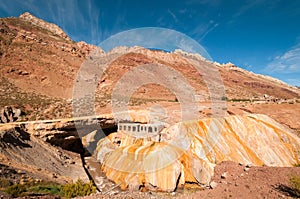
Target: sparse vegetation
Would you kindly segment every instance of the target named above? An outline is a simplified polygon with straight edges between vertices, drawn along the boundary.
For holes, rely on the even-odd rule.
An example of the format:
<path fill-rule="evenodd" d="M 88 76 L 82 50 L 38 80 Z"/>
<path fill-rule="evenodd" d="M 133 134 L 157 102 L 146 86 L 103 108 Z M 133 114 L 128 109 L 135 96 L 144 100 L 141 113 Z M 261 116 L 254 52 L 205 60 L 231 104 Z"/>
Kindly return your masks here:
<path fill-rule="evenodd" d="M 248 99 L 240 99 L 232 98 L 234 99 L 230 99 L 229 101 L 234 102 L 249 102 L 252 100 Z"/>
<path fill-rule="evenodd" d="M 64 196 L 68 198 L 70 198 L 78 196 L 84 196 L 89 195 L 96 192 L 96 188 L 93 184 L 92 182 L 88 183 L 84 183 L 82 180 L 78 179 L 75 183 L 68 184 L 64 186 L 63 185 L 62 191 Z"/>
<path fill-rule="evenodd" d="M 300 176 L 293 175 L 290 179 L 291 188 L 292 188 L 294 196 L 299 197 L 300 197 Z"/>
<path fill-rule="evenodd" d="M 5 192 L 13 197 L 19 197 L 25 195 L 26 189 L 24 185 L 19 184 L 15 184 L 15 185 L 10 186 L 5 189 Z"/>
<path fill-rule="evenodd" d="M 158 99 L 154 99 L 138 98 L 133 98 L 133 96 L 130 100 L 129 105 L 132 106 L 138 106 L 149 103 L 153 102 L 151 103 L 159 102 L 163 101 L 176 102 L 176 99 L 169 101 L 171 100 Z"/>
<path fill-rule="evenodd" d="M 62 186 L 57 184 L 51 183 L 49 184 L 41 184 L 28 188 L 28 191 L 31 192 L 40 194 L 53 195 L 62 195 L 61 191 L 62 187 Z"/>
<path fill-rule="evenodd" d="M 70 198 L 78 196 L 86 196 L 96 192 L 96 188 L 92 182 L 86 183 L 85 183 L 80 179 L 79 179 L 74 183 L 70 183 L 65 185 L 61 185 L 53 182 L 33 182 L 25 184 L 19 184 L 11 185 L 11 184 L 8 180 L 2 179 L 0 181 L 2 188 L 4 188 L 5 192 L 13 197 L 19 197 L 38 194 L 41 195 L 47 195 L 60 196 L 68 198 Z"/>
<path fill-rule="evenodd" d="M 5 188 L 10 186 L 11 184 L 11 183 L 8 179 L 2 178 L 0 178 L 0 188 Z"/>
<path fill-rule="evenodd" d="M 4 184 L 9 186 L 7 186 L 4 188 L 5 192 L 13 197 L 18 197 L 35 194 L 48 195 L 56 195 L 61 196 L 64 194 L 61 192 L 62 186 L 56 183 L 50 182 L 35 182 L 37 183 L 32 182 L 25 184 L 15 184 L 10 186 L 10 182 L 9 181 Z"/>
<path fill-rule="evenodd" d="M 2 77 L 0 80 L 0 90 L 5 90 L 5 92 L 0 92 L 0 107 L 11 106 L 11 105 L 19 108 L 23 110 L 28 107 L 26 111 L 24 116 L 19 118 L 19 121 L 33 120 L 50 119 L 54 119 L 60 117 L 68 117 L 71 113 L 71 104 L 67 102 L 62 99 L 56 98 L 51 98 L 47 96 L 38 94 L 31 92 L 25 92 L 21 91 L 13 84 L 6 78 Z M 51 114 L 55 112 L 55 115 Z M 50 109 L 48 108 L 53 107 Z"/>

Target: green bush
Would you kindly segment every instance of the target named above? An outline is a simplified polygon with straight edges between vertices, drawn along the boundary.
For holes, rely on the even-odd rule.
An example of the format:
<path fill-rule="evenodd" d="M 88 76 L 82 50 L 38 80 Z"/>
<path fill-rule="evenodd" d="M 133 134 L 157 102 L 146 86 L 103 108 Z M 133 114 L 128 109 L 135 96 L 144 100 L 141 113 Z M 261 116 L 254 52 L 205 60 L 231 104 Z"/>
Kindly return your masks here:
<path fill-rule="evenodd" d="M 19 184 L 15 184 L 15 185 L 10 186 L 5 189 L 5 192 L 13 197 L 16 197 L 23 196 L 24 192 L 26 192 L 26 189 L 24 185 Z"/>
<path fill-rule="evenodd" d="M 294 194 L 296 197 L 300 197 L 300 176 L 293 175 L 290 179 L 291 188 L 293 189 L 294 193 Z"/>
<path fill-rule="evenodd" d="M 62 187 L 61 185 L 51 182 L 39 182 L 39 184 L 33 183 L 20 184 L 16 184 L 11 186 L 6 187 L 5 192 L 13 197 L 28 196 L 26 195 L 34 194 L 53 195 L 59 195 L 59 196 L 63 195 L 61 191 Z"/>
<path fill-rule="evenodd" d="M 86 196 L 96 192 L 96 188 L 93 184 L 92 182 L 86 183 L 85 183 L 80 179 L 79 179 L 74 183 L 70 183 L 63 186 L 52 182 L 41 182 L 38 184 L 32 183 L 24 184 L 26 185 L 17 184 L 10 186 L 5 182 L 4 185 L 8 185 L 5 189 L 5 192 L 13 197 L 19 197 L 34 194 L 52 195 L 57 196 L 63 196 L 67 198 L 71 198 L 79 196 Z M 10 183 L 9 180 L 8 183 Z"/>
<path fill-rule="evenodd" d="M 39 185 L 33 186 L 29 188 L 28 189 L 29 192 L 37 193 L 41 194 L 54 195 L 59 195 L 63 194 L 61 192 L 62 187 L 61 185 L 53 184 L 45 184 L 43 185 Z"/>
<path fill-rule="evenodd" d="M 67 184 L 63 186 L 62 190 L 64 197 L 70 198 L 80 196 L 86 196 L 96 192 L 96 188 L 93 184 L 92 182 L 86 183 L 85 183 L 80 179 L 79 179 L 74 183 Z"/>

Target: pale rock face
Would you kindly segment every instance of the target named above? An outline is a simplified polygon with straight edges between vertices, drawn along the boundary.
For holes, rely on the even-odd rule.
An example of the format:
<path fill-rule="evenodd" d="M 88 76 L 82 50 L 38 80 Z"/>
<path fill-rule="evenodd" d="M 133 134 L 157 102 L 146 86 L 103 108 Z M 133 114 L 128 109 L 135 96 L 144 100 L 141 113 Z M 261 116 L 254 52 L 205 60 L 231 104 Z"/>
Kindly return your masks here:
<path fill-rule="evenodd" d="M 84 52 L 87 54 L 88 54 L 97 48 L 97 50 L 103 54 L 104 52 L 102 49 L 96 46 L 85 43 L 87 42 L 81 41 L 76 43 L 79 48 Z"/>
<path fill-rule="evenodd" d="M 196 181 L 202 185 L 209 185 L 211 178 L 214 172 L 214 170 L 215 164 L 210 163 L 199 158 L 193 157 L 195 158 L 191 158 L 191 165 L 192 175 L 195 177 Z"/>
<path fill-rule="evenodd" d="M 98 143 L 96 154 L 98 154 L 98 159 L 102 164 L 102 169 L 106 174 L 108 178 L 118 184 L 121 184 L 121 188 L 144 186 L 151 190 L 167 191 L 170 192 L 188 182 L 193 182 L 207 186 L 209 185 L 213 174 L 215 165 L 223 161 L 233 161 L 247 165 L 248 164 L 259 166 L 265 165 L 272 166 L 292 166 L 300 163 L 300 139 L 284 127 L 265 115 L 260 115 L 252 114 L 245 116 L 231 116 L 223 118 L 211 118 L 185 122 L 181 123 L 177 123 L 165 129 L 161 133 L 161 138 L 160 142 L 156 142 L 150 138 L 144 139 L 138 139 L 130 138 L 125 134 L 119 132 L 111 135 Z M 120 138 L 120 145 L 112 147 L 112 139 Z"/>
<path fill-rule="evenodd" d="M 180 49 L 176 49 L 174 52 L 174 54 L 184 55 L 189 57 L 203 61 L 205 61 L 210 62 L 210 61 L 205 59 L 204 57 L 199 54 L 193 53 L 189 53 L 184 51 Z"/>
<path fill-rule="evenodd" d="M 21 110 L 10 106 L 5 106 L 4 108 L 0 109 L 0 124 L 2 123 L 6 123 L 13 122 L 17 120 L 20 115 L 21 117 L 22 112 Z"/>
<path fill-rule="evenodd" d="M 98 161 L 103 162 L 104 160 L 104 158 L 106 154 L 111 152 L 115 150 L 117 147 L 114 143 L 113 138 L 110 139 L 107 137 L 103 139 L 98 142 L 96 150 L 99 153 L 96 153 L 96 157 Z M 112 136 L 113 135 L 109 136 L 112 137 Z"/>
<path fill-rule="evenodd" d="M 64 38 L 69 41 L 71 41 L 71 40 L 66 34 L 63 30 L 56 25 L 52 23 L 46 22 L 43 20 L 38 18 L 27 12 L 25 12 L 18 17 L 21 18 L 35 25 L 50 31 L 51 32 Z"/>
<path fill-rule="evenodd" d="M 119 46 L 117 47 L 116 47 L 109 51 L 108 54 L 112 54 L 116 53 L 123 54 L 133 52 L 138 52 L 140 50 L 145 49 L 145 48 L 138 46 L 129 47 L 125 46 Z"/>

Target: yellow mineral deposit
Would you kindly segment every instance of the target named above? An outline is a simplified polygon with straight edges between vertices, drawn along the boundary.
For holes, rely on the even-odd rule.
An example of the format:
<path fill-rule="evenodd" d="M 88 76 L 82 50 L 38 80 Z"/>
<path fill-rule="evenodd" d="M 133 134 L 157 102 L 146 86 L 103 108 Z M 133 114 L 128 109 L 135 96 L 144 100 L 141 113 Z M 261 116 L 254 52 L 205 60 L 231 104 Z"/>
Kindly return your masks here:
<path fill-rule="evenodd" d="M 166 191 L 172 191 L 188 182 L 193 182 L 202 185 L 208 185 L 213 174 L 214 165 L 223 161 L 232 161 L 260 166 L 264 165 L 273 166 L 290 166 L 300 163 L 300 139 L 284 127 L 265 115 L 258 115 L 252 114 L 245 116 L 231 116 L 223 118 L 211 118 L 177 123 L 161 131 L 161 137 L 160 142 L 154 142 L 151 138 L 141 139 L 136 139 L 123 132 L 114 133 L 107 137 L 99 141 L 95 154 L 102 165 L 102 170 L 106 173 L 107 177 L 116 183 L 121 185 L 121 189 L 138 189 L 141 185 L 151 190 Z"/>

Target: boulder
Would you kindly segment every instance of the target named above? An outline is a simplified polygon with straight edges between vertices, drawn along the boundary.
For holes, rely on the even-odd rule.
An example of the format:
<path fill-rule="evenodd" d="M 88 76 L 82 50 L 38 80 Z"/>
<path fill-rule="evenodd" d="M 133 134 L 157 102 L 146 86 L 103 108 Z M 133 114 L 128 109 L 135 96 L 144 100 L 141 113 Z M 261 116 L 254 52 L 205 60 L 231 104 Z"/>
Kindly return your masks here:
<path fill-rule="evenodd" d="M 6 123 L 13 122 L 17 121 L 17 120 L 22 114 L 22 113 L 21 109 L 14 108 L 10 106 L 5 106 L 2 110 L 1 108 L 0 115 L 0 123 Z"/>

